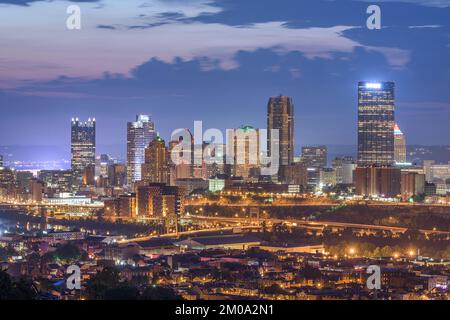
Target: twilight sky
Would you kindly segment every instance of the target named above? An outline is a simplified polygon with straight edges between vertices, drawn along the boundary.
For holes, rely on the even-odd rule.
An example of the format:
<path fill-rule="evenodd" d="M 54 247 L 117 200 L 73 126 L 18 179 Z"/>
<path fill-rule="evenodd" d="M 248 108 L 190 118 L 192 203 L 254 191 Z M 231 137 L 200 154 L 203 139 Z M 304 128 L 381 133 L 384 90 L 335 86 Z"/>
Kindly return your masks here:
<path fill-rule="evenodd" d="M 296 144 L 356 144 L 357 82 L 361 80 L 392 80 L 396 82 L 397 109 L 396 118 L 409 144 L 448 144 L 450 140 L 449 122 L 450 104 L 450 0 L 400 0 L 396 1 L 332 0 L 85 0 L 74 1 L 56 0 L 0 0 L 0 145 L 52 145 L 69 148 L 71 117 L 96 117 L 98 125 L 97 143 L 118 145 L 126 143 L 126 122 L 134 119 L 136 113 L 151 114 L 160 133 L 167 139 L 173 129 L 193 126 L 193 120 L 203 120 L 203 128 L 233 128 L 245 124 L 266 128 L 266 106 L 269 96 L 281 94 L 293 96 L 296 114 L 295 121 Z M 82 30 L 66 30 L 66 8 L 75 2 L 81 7 Z M 380 5 L 382 12 L 382 30 L 366 29 L 366 9 L 371 3 Z"/>

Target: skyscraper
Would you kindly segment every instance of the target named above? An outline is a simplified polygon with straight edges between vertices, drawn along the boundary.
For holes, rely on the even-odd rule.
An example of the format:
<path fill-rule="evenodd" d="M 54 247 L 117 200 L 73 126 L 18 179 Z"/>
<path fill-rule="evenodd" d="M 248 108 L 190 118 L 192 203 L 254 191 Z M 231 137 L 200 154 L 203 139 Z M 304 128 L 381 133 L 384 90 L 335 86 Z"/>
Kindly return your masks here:
<path fill-rule="evenodd" d="M 405 136 L 400 129 L 398 125 L 399 124 L 395 124 L 394 131 L 394 158 L 396 163 L 402 163 L 406 162 L 406 141 Z"/>
<path fill-rule="evenodd" d="M 158 136 L 151 142 L 145 150 L 145 161 L 142 165 L 142 172 L 141 176 L 142 180 L 146 183 L 162 183 L 169 184 L 169 155 L 168 150 L 163 139 Z"/>
<path fill-rule="evenodd" d="M 358 166 L 365 166 L 375 165 L 380 166 L 392 165 L 394 162 L 394 111 L 395 99 L 394 90 L 395 86 L 394 82 L 379 82 L 375 83 L 369 82 L 359 82 L 358 87 Z"/>
<path fill-rule="evenodd" d="M 136 115 L 136 122 L 128 122 L 127 127 L 127 174 L 128 184 L 131 185 L 135 182 L 141 180 L 141 166 L 144 162 L 145 158 L 144 150 L 155 137 L 156 136 L 155 131 L 154 124 L 151 120 L 150 116 L 146 115 Z"/>
<path fill-rule="evenodd" d="M 268 104 L 267 118 L 268 140 L 268 155 L 272 157 L 272 145 L 271 130 L 278 130 L 279 136 L 279 164 L 280 168 L 279 172 L 279 178 L 283 178 L 280 175 L 283 171 L 282 167 L 290 165 L 293 161 L 294 147 L 294 107 L 292 99 L 289 97 L 280 95 L 280 96 L 270 98 Z"/>
<path fill-rule="evenodd" d="M 304 163 L 307 168 L 308 181 L 308 185 L 311 190 L 315 190 L 319 186 L 320 180 L 320 173 L 322 168 L 326 167 L 327 163 L 327 146 L 303 146 L 302 149 L 301 162 Z"/>
<path fill-rule="evenodd" d="M 243 126 L 237 129 L 229 131 L 232 136 L 228 139 L 232 142 L 231 149 L 233 157 L 232 176 L 242 177 L 245 180 L 257 179 L 259 175 L 260 163 L 260 143 L 259 130 L 249 126 Z"/>
<path fill-rule="evenodd" d="M 302 152 L 301 161 L 306 164 L 307 167 L 314 167 L 321 168 L 326 167 L 327 163 L 327 147 L 325 146 L 306 146 L 302 147 Z"/>
<path fill-rule="evenodd" d="M 78 118 L 73 118 L 71 124 L 71 166 L 73 177 L 73 183 L 76 185 L 81 185 L 83 174 L 86 168 L 90 166 L 95 166 L 96 140 L 96 120 L 89 118 L 87 122 L 80 122 Z"/>

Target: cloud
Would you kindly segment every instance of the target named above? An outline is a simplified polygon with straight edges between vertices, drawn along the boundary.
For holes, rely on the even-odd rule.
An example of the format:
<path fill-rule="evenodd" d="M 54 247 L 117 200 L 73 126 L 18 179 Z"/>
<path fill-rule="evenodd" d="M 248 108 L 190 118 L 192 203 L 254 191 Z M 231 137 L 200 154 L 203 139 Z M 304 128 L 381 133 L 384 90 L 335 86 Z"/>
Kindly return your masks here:
<path fill-rule="evenodd" d="M 408 52 L 402 49 L 367 46 L 346 37 L 343 33 L 355 27 L 341 25 L 329 27 L 290 28 L 285 21 L 274 21 L 235 26 L 218 23 L 208 23 L 182 20 L 208 14 L 214 14 L 223 10 L 213 5 L 210 0 L 174 0 L 170 1 L 156 0 L 142 4 L 142 0 L 130 0 L 126 2 L 119 1 L 104 1 L 101 10 L 95 10 L 99 4 L 87 3 L 82 4 L 82 30 L 70 31 L 65 29 L 65 1 L 34 3 L 28 7 L 10 6 L 0 12 L 0 37 L 2 41 L 2 50 L 0 54 L 0 83 L 18 81 L 25 79 L 46 80 L 60 76 L 96 78 L 107 72 L 127 75 L 136 66 L 154 57 L 165 62 L 171 62 L 177 58 L 188 60 L 201 57 L 206 57 L 215 63 L 204 66 L 206 70 L 213 68 L 231 69 L 239 66 L 233 58 L 240 51 L 254 51 L 261 48 L 270 48 L 281 54 L 297 50 L 310 59 L 320 58 L 332 59 L 335 53 L 350 53 L 360 46 L 383 54 L 393 67 L 399 68 L 408 62 Z M 19 33 L 12 30 L 24 30 Z M 25 16 L 30 19 L 19 19 Z M 45 15 L 46 19 L 38 18 Z"/>
<path fill-rule="evenodd" d="M 450 7 L 450 0 L 359 0 L 361 1 L 374 3 L 381 2 L 395 2 L 400 3 L 398 2 L 410 3 L 424 6 L 437 7 L 441 8 Z"/>

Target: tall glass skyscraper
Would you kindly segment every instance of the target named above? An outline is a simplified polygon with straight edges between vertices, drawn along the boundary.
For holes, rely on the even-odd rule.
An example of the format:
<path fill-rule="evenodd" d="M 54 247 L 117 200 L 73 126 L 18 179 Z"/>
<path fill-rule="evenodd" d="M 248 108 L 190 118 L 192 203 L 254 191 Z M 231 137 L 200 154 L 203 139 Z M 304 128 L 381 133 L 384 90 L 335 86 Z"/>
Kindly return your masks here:
<path fill-rule="evenodd" d="M 268 140 L 268 153 L 271 157 L 271 131 L 278 128 L 279 136 L 279 161 L 280 168 L 279 173 L 282 173 L 283 166 L 287 166 L 293 164 L 294 144 L 294 106 L 292 98 L 280 95 L 280 96 L 270 98 L 268 104 L 267 118 Z"/>
<path fill-rule="evenodd" d="M 398 126 L 398 124 L 395 124 L 394 133 L 394 154 L 395 162 L 398 163 L 405 163 L 406 161 L 406 141 L 405 136 Z"/>
<path fill-rule="evenodd" d="M 394 164 L 394 129 L 395 121 L 394 117 L 395 99 L 394 90 L 395 86 L 394 82 L 359 82 L 358 87 L 358 166 L 385 166 Z"/>
<path fill-rule="evenodd" d="M 71 166 L 73 177 L 73 184 L 79 185 L 82 183 L 82 179 L 85 169 L 90 166 L 95 166 L 96 140 L 96 120 L 89 118 L 87 122 L 82 122 L 77 118 L 72 118 L 71 125 Z"/>
<path fill-rule="evenodd" d="M 128 185 L 132 185 L 135 182 L 141 180 L 142 165 L 145 161 L 145 148 L 153 141 L 156 136 L 154 124 L 149 115 L 136 115 L 136 122 L 128 122 L 127 127 L 127 179 Z"/>

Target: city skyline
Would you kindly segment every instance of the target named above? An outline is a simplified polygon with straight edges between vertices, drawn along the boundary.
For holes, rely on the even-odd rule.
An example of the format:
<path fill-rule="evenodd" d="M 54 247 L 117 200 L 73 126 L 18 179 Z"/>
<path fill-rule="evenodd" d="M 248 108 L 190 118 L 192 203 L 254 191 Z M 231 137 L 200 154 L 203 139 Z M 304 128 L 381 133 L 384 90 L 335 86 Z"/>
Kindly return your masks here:
<path fill-rule="evenodd" d="M 64 21 L 64 2 L 28 1 L 26 6 L 2 4 L 1 22 L 7 33 L 14 25 L 13 17 L 29 17 L 26 31 L 22 35 L 27 41 L 16 43 L 3 30 L 1 35 L 10 45 L 0 55 L 6 69 L 0 82 L 0 104 L 9 111 L 3 118 L 0 134 L 0 145 L 39 145 L 65 146 L 67 139 L 62 120 L 77 115 L 81 118 L 96 117 L 99 121 L 99 141 L 108 145 L 123 143 L 126 132 L 122 129 L 124 120 L 135 114 L 150 114 L 159 124 L 158 129 L 163 137 L 169 136 L 172 129 L 200 119 L 209 127 L 235 128 L 245 124 L 263 128 L 266 119 L 260 111 L 265 108 L 267 96 L 282 94 L 292 97 L 296 104 L 296 120 L 295 140 L 298 145 L 323 144 L 356 144 L 354 121 L 357 98 L 352 86 L 358 81 L 395 81 L 397 88 L 397 113 L 400 126 L 407 136 L 410 144 L 436 145 L 449 143 L 449 136 L 444 115 L 448 115 L 450 102 L 449 91 L 444 89 L 449 80 L 447 39 L 449 7 L 421 2 L 379 2 L 383 15 L 381 31 L 365 29 L 367 1 L 289 1 L 275 13 L 274 3 L 268 2 L 254 10 L 249 10 L 253 2 L 191 0 L 185 4 L 176 0 L 168 7 L 158 0 L 152 9 L 139 8 L 132 0 L 126 8 L 114 6 L 110 0 L 97 2 L 77 2 L 88 17 L 94 12 L 100 15 L 95 19 L 88 19 L 79 31 L 60 30 L 59 21 Z M 110 58 L 117 63 L 112 66 L 99 49 L 85 50 L 88 44 L 79 38 L 87 34 L 106 42 L 125 39 L 124 47 L 111 51 Z M 43 55 L 24 54 L 28 51 L 25 43 L 36 43 L 62 37 L 69 41 L 72 54 L 59 44 L 54 44 L 54 48 L 61 48 L 61 53 L 53 57 L 43 45 L 39 50 Z M 164 41 L 155 32 L 171 34 L 178 32 L 193 40 L 183 49 L 169 37 Z M 230 49 L 220 55 L 222 44 L 211 40 L 217 31 L 222 32 Z M 44 10 L 48 13 L 49 25 L 44 25 L 34 17 Z M 30 130 L 16 130 L 13 125 L 19 121 Z M 136 48 L 137 57 L 131 49 L 121 55 L 126 46 Z M 217 110 L 231 110 L 217 117 Z M 131 18 L 139 13 L 146 16 L 140 19 Z M 330 12 L 325 20 L 319 12 Z M 232 116 L 238 112 L 245 122 Z M 245 11 L 254 11 L 254 16 L 248 16 Z M 36 140 L 38 129 L 42 140 Z M 151 41 L 142 41 L 146 35 Z M 47 55 L 53 61 L 44 61 Z M 102 10 L 95 9 L 101 3 Z"/>

